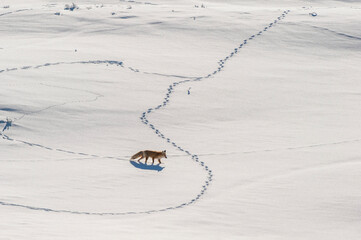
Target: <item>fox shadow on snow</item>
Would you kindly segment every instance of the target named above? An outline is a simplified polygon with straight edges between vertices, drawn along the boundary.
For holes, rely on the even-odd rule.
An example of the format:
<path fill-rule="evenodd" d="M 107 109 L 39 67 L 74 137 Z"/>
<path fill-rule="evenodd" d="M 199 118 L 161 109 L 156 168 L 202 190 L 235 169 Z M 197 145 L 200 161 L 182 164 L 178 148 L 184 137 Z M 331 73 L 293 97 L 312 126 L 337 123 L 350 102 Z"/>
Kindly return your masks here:
<path fill-rule="evenodd" d="M 153 170 L 158 171 L 158 172 L 163 170 L 165 168 L 159 165 L 161 164 L 153 165 L 155 164 L 150 165 L 140 162 L 130 160 L 130 162 L 134 167 L 145 170 Z"/>

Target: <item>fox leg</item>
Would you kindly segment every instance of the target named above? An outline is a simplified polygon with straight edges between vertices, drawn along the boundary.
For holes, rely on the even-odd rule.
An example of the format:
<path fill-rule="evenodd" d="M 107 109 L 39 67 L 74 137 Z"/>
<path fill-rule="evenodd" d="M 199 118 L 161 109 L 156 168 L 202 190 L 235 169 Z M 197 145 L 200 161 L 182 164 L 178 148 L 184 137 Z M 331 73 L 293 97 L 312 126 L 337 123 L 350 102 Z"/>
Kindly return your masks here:
<path fill-rule="evenodd" d="M 148 161 L 149 156 L 147 156 L 145 162 L 146 165 L 147 163 L 147 159 Z"/>
<path fill-rule="evenodd" d="M 144 158 L 143 154 L 138 160 L 139 163 L 140 161 L 140 160 Z"/>
<path fill-rule="evenodd" d="M 159 164 L 161 163 L 160 157 L 158 160 Z"/>
<path fill-rule="evenodd" d="M 154 163 L 154 156 L 152 159 L 152 166 Z"/>

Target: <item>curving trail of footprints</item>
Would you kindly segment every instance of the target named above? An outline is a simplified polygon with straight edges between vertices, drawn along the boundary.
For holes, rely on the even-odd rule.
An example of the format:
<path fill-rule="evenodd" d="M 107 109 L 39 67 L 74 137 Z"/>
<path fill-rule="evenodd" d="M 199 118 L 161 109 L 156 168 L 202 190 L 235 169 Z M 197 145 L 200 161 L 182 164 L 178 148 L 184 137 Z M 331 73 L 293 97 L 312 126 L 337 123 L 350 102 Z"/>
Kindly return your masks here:
<path fill-rule="evenodd" d="M 126 68 L 133 72 L 138 73 L 153 75 L 169 77 L 182 78 L 197 78 L 195 77 L 184 76 L 178 75 L 165 74 L 159 73 L 147 72 L 139 70 L 139 69 L 128 66 L 129 67 L 125 67 L 124 62 L 115 60 L 91 60 L 87 61 L 82 61 L 64 62 L 60 62 L 48 63 L 32 66 L 23 66 L 18 68 L 14 68 L 0 69 L 0 73 L 21 70 L 33 69 L 37 69 L 45 67 L 60 65 L 81 64 L 103 64 L 116 65 L 121 67 Z"/>
<path fill-rule="evenodd" d="M 63 62 L 47 63 L 34 66 L 25 66 L 17 68 L 9 68 L 0 70 L 0 73 L 14 71 L 18 70 L 37 69 L 50 66 L 63 65 L 69 64 L 67 65 L 74 64 L 106 64 L 122 66 L 123 64 L 124 63 L 120 61 L 108 60 L 90 60 L 88 61 L 79 61 L 67 62 Z"/>
<path fill-rule="evenodd" d="M 20 10 L 10 11 L 12 12 L 7 12 L 0 14 L 0 16 L 9 15 L 10 14 L 26 11 L 31 10 L 33 9 L 18 9 Z"/>
<path fill-rule="evenodd" d="M 191 78 L 195 78 L 197 77 L 192 77 L 179 75 L 171 74 L 166 74 L 150 72 L 142 71 L 136 68 L 130 67 L 126 67 L 131 71 L 137 73 L 147 74 L 150 75 L 154 75 L 168 77 L 180 78 L 187 79 Z"/>
<path fill-rule="evenodd" d="M 170 100 L 170 96 L 175 90 L 177 86 L 184 83 L 197 81 L 201 81 L 215 75 L 223 70 L 225 63 L 237 54 L 240 49 L 246 45 L 249 40 L 251 40 L 265 32 L 272 27 L 279 21 L 283 19 L 291 10 L 287 10 L 282 13 L 282 15 L 256 34 L 246 39 L 226 57 L 218 62 L 218 69 L 203 77 L 199 77 L 192 79 L 190 79 L 174 82 L 168 87 L 166 95 L 162 103 L 154 108 L 150 108 L 143 112 L 140 118 L 143 123 L 151 128 L 160 138 L 164 139 L 174 147 L 190 156 L 193 161 L 200 165 L 207 174 L 207 179 L 202 186 L 199 194 L 188 202 L 175 207 L 168 208 L 166 209 L 171 209 L 180 208 L 194 203 L 200 199 L 204 195 L 213 179 L 213 172 L 203 161 L 199 160 L 199 156 L 197 154 L 193 154 L 187 150 L 183 148 L 166 136 L 147 119 L 147 115 L 154 112 L 162 107 L 166 107 Z"/>
<path fill-rule="evenodd" d="M 5 140 L 9 141 L 18 142 L 32 147 L 36 147 L 51 151 L 55 151 L 69 154 L 86 157 L 97 158 L 109 159 L 125 161 L 129 161 L 130 156 L 115 157 L 113 156 L 103 156 L 92 154 L 85 153 L 81 152 L 76 152 L 58 148 L 54 148 L 39 144 L 17 139 L 12 138 L 5 134 L 0 132 L 0 136 Z"/>
<path fill-rule="evenodd" d="M 207 173 L 207 180 L 205 181 L 199 194 L 188 202 L 179 206 L 184 206 L 192 204 L 198 200 L 208 189 L 209 184 L 213 181 L 213 175 L 212 171 L 204 162 L 199 160 L 199 156 L 188 151 L 183 148 L 169 138 L 168 138 L 157 128 L 147 119 L 147 115 L 165 106 L 169 103 L 171 94 L 172 94 L 177 86 L 183 83 L 198 81 L 203 80 L 215 75 L 221 71 L 224 67 L 225 63 L 235 56 L 242 47 L 249 41 L 260 35 L 266 31 L 279 21 L 285 17 L 291 10 L 288 10 L 283 12 L 281 16 L 280 16 L 261 31 L 245 40 L 227 56 L 219 61 L 217 70 L 211 73 L 206 76 L 193 79 L 189 79 L 175 82 L 170 85 L 167 90 L 166 96 L 161 104 L 153 108 L 150 108 L 143 112 L 140 118 L 143 123 L 151 128 L 160 138 L 164 139 L 174 147 L 190 156 L 192 160 L 199 164 Z"/>
<path fill-rule="evenodd" d="M 289 10 L 282 12 L 282 15 L 272 22 L 262 30 L 245 40 L 227 56 L 218 62 L 218 68 L 213 72 L 203 77 L 198 77 L 174 82 L 168 87 L 166 95 L 162 103 L 154 108 L 150 108 L 143 112 L 140 118 L 143 123 L 149 127 L 161 138 L 165 140 L 179 150 L 190 156 L 193 161 L 200 165 L 207 174 L 207 179 L 203 184 L 199 193 L 193 198 L 188 201 L 175 206 L 155 210 L 132 212 L 89 212 L 70 210 L 55 209 L 25 205 L 0 201 L 0 205 L 6 206 L 19 207 L 33 210 L 49 212 L 60 213 L 80 214 L 87 215 L 120 215 L 143 214 L 147 214 L 172 210 L 185 207 L 195 203 L 204 195 L 213 179 L 213 172 L 204 162 L 199 160 L 199 156 L 197 154 L 193 154 L 187 150 L 183 148 L 166 136 L 147 119 L 147 115 L 154 112 L 159 109 L 166 106 L 169 103 L 171 95 L 177 86 L 184 83 L 204 80 L 219 73 L 224 67 L 226 62 L 236 55 L 239 51 L 242 48 L 251 40 L 262 34 L 275 25 L 279 21 L 283 19 L 291 11 Z M 97 64 L 104 63 L 122 65 L 122 62 L 105 60 L 106 61 L 89 61 L 71 62 L 67 63 L 63 62 L 59 63 L 49 63 L 32 67 L 37 68 L 61 64 Z M 83 153 L 77 153 L 60 149 L 53 149 L 41 145 L 13 139 L 5 135 L 0 133 L 4 139 L 12 141 L 18 141 L 33 146 L 41 147 L 50 150 L 54 150 L 77 155 L 96 157 L 100 157 L 100 156 Z M 0 70 L 0 73 L 6 71 L 14 71 L 19 69 L 17 68 Z M 32 68 L 31 66 L 21 67 L 20 69 L 25 69 Z M 128 68 L 136 73 L 140 70 Z M 106 157 L 116 159 L 115 157 Z M 123 158 L 118 160 L 124 160 Z"/>

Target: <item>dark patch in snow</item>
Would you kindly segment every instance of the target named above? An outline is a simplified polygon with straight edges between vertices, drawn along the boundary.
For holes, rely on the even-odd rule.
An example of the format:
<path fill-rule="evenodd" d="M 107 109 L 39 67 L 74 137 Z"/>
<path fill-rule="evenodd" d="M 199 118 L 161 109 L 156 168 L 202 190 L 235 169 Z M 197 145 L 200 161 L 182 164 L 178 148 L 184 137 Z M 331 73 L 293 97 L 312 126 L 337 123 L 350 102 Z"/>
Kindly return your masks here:
<path fill-rule="evenodd" d="M 7 118 L 5 122 L 5 125 L 3 129 L 2 130 L 3 133 L 5 130 L 9 130 L 12 125 L 12 120 L 8 118 Z"/>
<path fill-rule="evenodd" d="M 0 108 L 0 111 L 13 112 L 17 112 L 18 110 L 13 108 L 9 108 L 5 107 L 6 108 Z"/>
<path fill-rule="evenodd" d="M 64 10 L 67 10 L 72 11 L 76 9 L 80 9 L 79 8 L 76 4 L 72 3 L 73 4 L 68 5 L 70 4 L 66 4 L 64 8 Z"/>
<path fill-rule="evenodd" d="M 133 18 L 137 18 L 137 16 L 120 16 L 122 17 L 118 17 L 116 18 L 123 19 L 128 19 Z"/>

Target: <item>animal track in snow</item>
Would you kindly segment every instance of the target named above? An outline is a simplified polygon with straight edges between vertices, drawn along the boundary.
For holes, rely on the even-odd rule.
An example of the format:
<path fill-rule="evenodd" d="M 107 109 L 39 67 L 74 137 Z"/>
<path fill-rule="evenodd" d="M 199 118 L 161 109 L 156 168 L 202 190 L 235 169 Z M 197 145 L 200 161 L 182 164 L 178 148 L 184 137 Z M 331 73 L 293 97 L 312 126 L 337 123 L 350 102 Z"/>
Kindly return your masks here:
<path fill-rule="evenodd" d="M 21 9 L 13 11 L 0 14 L 0 18 L 2 16 L 11 14 L 25 11 L 31 10 L 33 9 Z"/>

